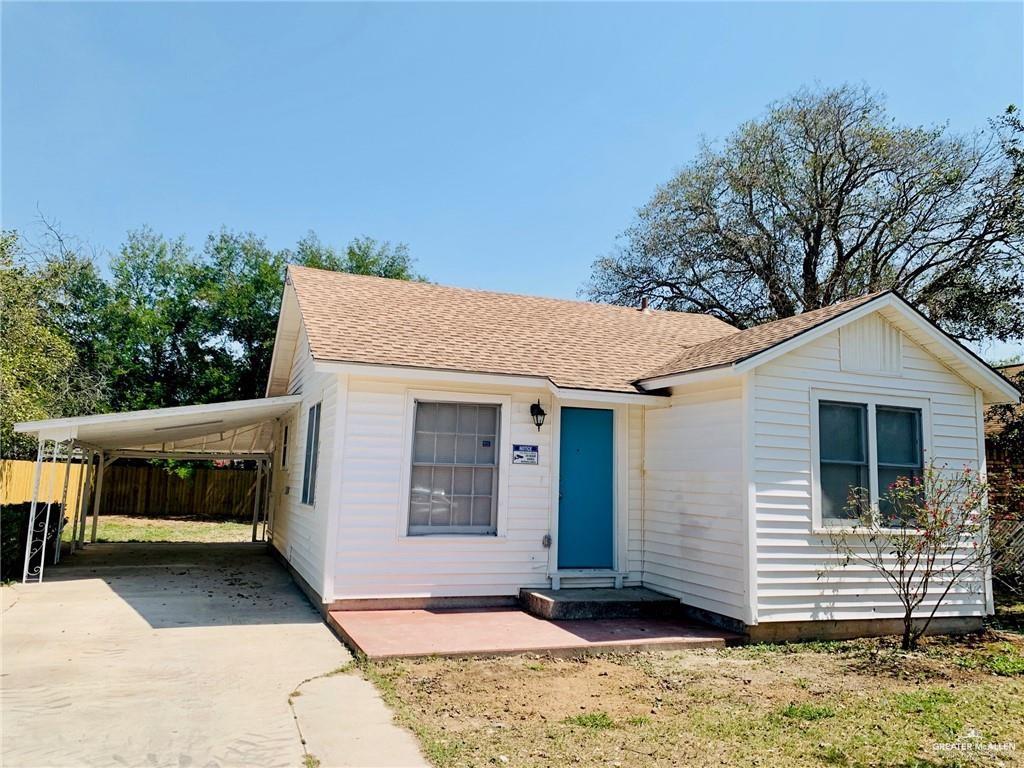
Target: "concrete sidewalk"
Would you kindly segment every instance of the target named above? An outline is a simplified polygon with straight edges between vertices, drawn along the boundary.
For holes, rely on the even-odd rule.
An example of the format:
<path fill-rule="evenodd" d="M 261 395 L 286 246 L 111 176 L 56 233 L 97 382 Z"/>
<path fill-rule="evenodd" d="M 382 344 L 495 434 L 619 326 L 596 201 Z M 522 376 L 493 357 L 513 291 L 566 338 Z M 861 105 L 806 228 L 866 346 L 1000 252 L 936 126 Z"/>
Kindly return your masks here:
<path fill-rule="evenodd" d="M 2 764 L 7 768 L 42 766 L 203 766 L 303 766 L 308 752 L 325 768 L 426 765 L 411 734 L 395 725 L 373 686 L 354 672 L 318 678 L 351 662 L 351 657 L 277 563 L 258 545 L 96 544 L 48 572 L 46 583 L 3 587 L 2 720 Z M 298 687 L 301 695 L 293 697 L 294 713 L 288 698 Z"/>

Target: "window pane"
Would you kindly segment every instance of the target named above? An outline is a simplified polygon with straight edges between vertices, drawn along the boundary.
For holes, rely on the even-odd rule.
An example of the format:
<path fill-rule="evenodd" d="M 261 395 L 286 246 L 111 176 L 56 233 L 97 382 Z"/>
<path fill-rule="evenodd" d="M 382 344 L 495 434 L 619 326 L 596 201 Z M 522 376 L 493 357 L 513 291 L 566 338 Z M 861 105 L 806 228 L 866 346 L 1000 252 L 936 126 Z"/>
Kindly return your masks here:
<path fill-rule="evenodd" d="M 497 430 L 497 416 L 498 406 L 479 406 L 478 429 L 479 434 L 494 435 Z"/>
<path fill-rule="evenodd" d="M 477 415 L 478 407 L 474 405 L 460 405 L 458 408 L 458 433 L 465 435 L 475 435 L 477 431 Z"/>
<path fill-rule="evenodd" d="M 854 511 L 847 509 L 850 488 L 866 488 L 868 484 L 867 466 L 848 464 L 834 464 L 822 463 L 821 468 L 821 481 L 822 515 L 823 519 L 849 519 L 858 517 Z"/>
<path fill-rule="evenodd" d="M 456 463 L 471 464 L 475 463 L 476 448 L 477 440 L 475 436 L 459 434 L 456 440 L 456 450 L 455 457 Z"/>
<path fill-rule="evenodd" d="M 431 490 L 432 467 L 414 467 L 412 471 L 412 483 L 411 492 L 413 496 L 421 495 L 425 498 L 429 497 Z"/>
<path fill-rule="evenodd" d="M 820 451 L 822 460 L 861 462 L 866 462 L 866 406 L 854 404 L 844 404 L 821 402 L 819 406 Z"/>
<path fill-rule="evenodd" d="M 429 524 L 430 503 L 428 496 L 423 496 L 418 499 L 414 498 L 411 504 L 410 513 L 410 525 L 415 526 L 424 526 Z"/>
<path fill-rule="evenodd" d="M 496 440 L 494 436 L 488 435 L 481 436 L 477 442 L 476 455 L 476 463 L 484 465 L 494 465 L 496 462 Z"/>
<path fill-rule="evenodd" d="M 921 465 L 922 458 L 920 444 L 920 411 L 915 409 L 903 409 L 879 407 L 876 410 L 876 426 L 878 457 L 879 464 L 899 464 L 917 467 Z M 885 487 L 880 480 L 879 484 L 880 492 Z"/>
<path fill-rule="evenodd" d="M 437 417 L 436 428 L 438 432 L 455 434 L 456 429 L 458 405 L 447 403 L 440 403 L 436 405 L 437 409 Z"/>
<path fill-rule="evenodd" d="M 435 462 L 449 464 L 454 462 L 455 458 L 455 435 L 439 433 L 436 438 L 435 457 Z"/>
<path fill-rule="evenodd" d="M 434 497 L 431 502 L 430 509 L 430 526 L 450 526 L 451 512 L 450 499 L 439 497 Z"/>
<path fill-rule="evenodd" d="M 892 525 L 899 525 L 902 521 L 896 520 L 900 514 L 907 518 L 906 523 L 911 525 L 916 517 L 916 506 L 906 505 L 904 509 L 897 510 L 888 497 L 889 488 L 898 478 L 903 477 L 912 481 L 914 477 L 921 478 L 921 472 L 918 468 L 888 467 L 879 465 L 878 470 L 879 494 L 879 513 L 883 522 Z M 923 501 L 923 487 L 921 485 L 917 500 L 917 505 Z"/>
<path fill-rule="evenodd" d="M 433 432 L 436 428 L 436 419 L 437 405 L 434 403 L 416 403 L 416 416 L 415 427 L 416 431 Z"/>
<path fill-rule="evenodd" d="M 479 468 L 474 470 L 474 493 L 480 495 L 488 495 L 492 493 L 493 471 L 492 469 Z"/>
<path fill-rule="evenodd" d="M 454 473 L 454 493 L 468 495 L 473 493 L 473 474 L 474 470 L 470 468 L 455 468 Z"/>
<path fill-rule="evenodd" d="M 461 496 L 454 496 L 452 500 L 452 525 L 459 526 L 468 526 L 472 524 L 471 520 L 472 506 L 472 497 L 463 495 Z"/>
<path fill-rule="evenodd" d="M 473 499 L 472 516 L 472 524 L 478 526 L 488 526 L 492 525 L 492 500 L 490 496 L 475 496 Z"/>
<path fill-rule="evenodd" d="M 414 439 L 413 461 L 417 463 L 431 463 L 434 459 L 434 452 L 435 434 L 432 432 L 427 433 L 417 432 Z"/>
<path fill-rule="evenodd" d="M 435 467 L 433 470 L 433 475 L 431 491 L 434 497 L 441 496 L 443 497 L 452 495 L 452 469 L 447 467 Z"/>

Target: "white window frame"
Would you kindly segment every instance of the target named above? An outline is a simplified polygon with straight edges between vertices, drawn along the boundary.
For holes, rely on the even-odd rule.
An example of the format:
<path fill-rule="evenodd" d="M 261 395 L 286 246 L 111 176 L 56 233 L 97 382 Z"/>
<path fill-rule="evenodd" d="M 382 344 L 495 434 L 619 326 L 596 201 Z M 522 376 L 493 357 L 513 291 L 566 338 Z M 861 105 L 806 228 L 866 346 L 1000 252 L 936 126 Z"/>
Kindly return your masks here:
<path fill-rule="evenodd" d="M 512 398 L 508 395 L 431 390 L 408 390 L 406 394 L 404 426 L 402 438 L 402 455 L 397 534 L 400 540 L 410 542 L 422 542 L 464 540 L 477 543 L 490 540 L 503 540 L 507 535 L 507 525 L 509 497 L 509 476 L 511 471 L 512 437 L 511 416 Z M 499 406 L 499 423 L 497 440 L 498 460 L 496 467 L 498 473 L 495 518 L 495 533 L 447 533 L 409 534 L 411 485 L 412 453 L 415 434 L 416 401 L 492 405 Z"/>
<path fill-rule="evenodd" d="M 876 391 L 858 390 L 830 390 L 811 388 L 810 393 L 812 529 L 816 532 L 856 529 L 855 521 L 843 518 L 823 519 L 822 510 L 819 414 L 820 402 L 836 402 L 867 406 L 867 446 L 871 510 L 877 515 L 879 498 L 876 424 L 876 410 L 878 406 L 918 409 L 921 413 L 921 435 L 924 467 L 927 467 L 932 453 L 932 435 L 931 402 L 929 398 L 909 397 Z"/>
<path fill-rule="evenodd" d="M 291 435 L 290 425 L 289 421 L 282 424 L 282 430 L 281 453 L 280 464 L 282 471 L 287 472 L 288 468 L 288 464 L 290 443 L 289 439 Z"/>
<path fill-rule="evenodd" d="M 301 495 L 301 503 L 306 506 L 315 507 L 317 495 L 317 477 L 319 465 L 320 433 L 320 427 L 322 420 L 322 401 L 318 401 L 307 408 L 306 425 L 306 438 L 303 455 L 303 471 Z M 315 411 L 316 419 L 315 425 L 310 421 Z M 309 445 L 314 441 L 312 447 Z"/>

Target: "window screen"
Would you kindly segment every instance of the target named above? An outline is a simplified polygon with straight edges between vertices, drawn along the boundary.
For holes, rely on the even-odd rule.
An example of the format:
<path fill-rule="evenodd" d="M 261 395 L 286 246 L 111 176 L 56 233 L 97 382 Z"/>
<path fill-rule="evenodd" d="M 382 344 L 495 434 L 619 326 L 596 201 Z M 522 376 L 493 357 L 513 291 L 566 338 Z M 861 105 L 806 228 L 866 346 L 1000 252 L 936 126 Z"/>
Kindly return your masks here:
<path fill-rule="evenodd" d="M 451 533 L 492 534 L 496 531 L 499 406 L 417 401 L 413 442 L 409 520 L 409 534 Z"/>
<path fill-rule="evenodd" d="M 878 406 L 876 410 L 876 429 L 878 476 L 879 510 L 883 520 L 894 521 L 894 510 L 887 497 L 888 488 L 900 477 L 919 478 L 923 476 L 923 462 L 921 413 L 918 409 Z"/>
<path fill-rule="evenodd" d="M 302 500 L 304 504 L 313 504 L 315 500 L 316 478 L 318 458 L 321 404 L 319 403 L 309 409 L 307 423 Z"/>
<path fill-rule="evenodd" d="M 820 476 L 822 511 L 822 519 L 849 519 L 858 517 L 856 511 L 847 508 L 850 488 L 867 488 L 869 484 L 869 473 L 867 443 L 867 405 L 821 401 L 819 405 Z"/>

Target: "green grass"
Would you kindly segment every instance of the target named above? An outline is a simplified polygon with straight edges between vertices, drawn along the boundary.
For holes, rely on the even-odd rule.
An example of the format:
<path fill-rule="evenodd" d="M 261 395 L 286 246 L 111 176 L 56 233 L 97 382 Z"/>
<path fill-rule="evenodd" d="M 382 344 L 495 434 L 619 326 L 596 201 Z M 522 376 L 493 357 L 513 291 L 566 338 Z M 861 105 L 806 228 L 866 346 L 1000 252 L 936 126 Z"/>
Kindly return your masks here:
<path fill-rule="evenodd" d="M 816 705 L 808 703 L 802 703 L 800 704 L 791 704 L 784 708 L 781 713 L 784 717 L 807 721 L 814 721 L 834 717 L 836 713 L 834 709 L 828 706 Z"/>
<path fill-rule="evenodd" d="M 109 543 L 124 542 L 188 542 L 211 543 L 245 542 L 251 540 L 251 524 L 228 521 L 215 521 L 193 518 L 155 518 L 100 515 L 96 541 Z M 70 524 L 64 528 L 63 539 L 70 542 L 72 532 Z M 87 519 L 86 532 L 87 539 L 91 531 L 92 517 Z"/>
<path fill-rule="evenodd" d="M 596 712 L 581 714 L 566 718 L 563 722 L 570 725 L 574 725 L 595 730 L 602 730 L 615 727 L 615 722 L 607 713 L 600 711 Z"/>

